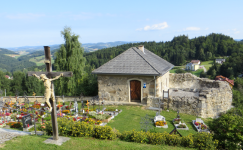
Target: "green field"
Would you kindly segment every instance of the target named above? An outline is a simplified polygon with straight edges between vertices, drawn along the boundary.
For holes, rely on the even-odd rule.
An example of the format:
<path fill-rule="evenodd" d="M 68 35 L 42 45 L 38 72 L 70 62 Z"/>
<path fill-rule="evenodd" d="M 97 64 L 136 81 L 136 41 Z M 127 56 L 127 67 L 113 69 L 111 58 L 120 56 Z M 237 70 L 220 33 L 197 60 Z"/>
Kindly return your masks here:
<path fill-rule="evenodd" d="M 35 57 L 30 59 L 29 61 L 36 63 L 37 67 L 38 66 L 44 65 L 44 61 L 45 57 L 43 54 L 43 56 Z M 53 65 L 54 61 L 53 57 L 51 57 L 52 61 L 52 63 Z"/>
<path fill-rule="evenodd" d="M 191 73 L 199 77 L 200 77 L 201 72 L 205 71 L 203 69 L 199 69 L 195 71 L 187 71 L 185 72 Z M 170 70 L 170 73 L 176 73 L 176 70 L 178 69 L 174 69 Z"/>
<path fill-rule="evenodd" d="M 208 72 L 208 69 L 212 66 L 214 61 L 212 60 L 209 61 L 200 62 L 202 63 L 199 65 L 204 65 L 204 66 Z"/>
<path fill-rule="evenodd" d="M 38 136 L 32 135 L 34 136 L 24 136 L 18 137 L 4 143 L 5 144 L 0 144 L 0 149 L 3 150 L 33 150 L 87 150 L 122 150 L 126 149 L 133 150 L 131 149 L 142 150 L 159 150 L 157 149 L 164 150 L 185 150 L 190 148 L 179 147 L 158 145 L 143 144 L 131 142 L 126 142 L 118 140 L 102 140 L 86 137 L 70 137 L 71 139 L 60 146 L 55 145 L 51 144 L 45 144 L 44 141 L 49 138 L 51 137 L 49 136 Z"/>

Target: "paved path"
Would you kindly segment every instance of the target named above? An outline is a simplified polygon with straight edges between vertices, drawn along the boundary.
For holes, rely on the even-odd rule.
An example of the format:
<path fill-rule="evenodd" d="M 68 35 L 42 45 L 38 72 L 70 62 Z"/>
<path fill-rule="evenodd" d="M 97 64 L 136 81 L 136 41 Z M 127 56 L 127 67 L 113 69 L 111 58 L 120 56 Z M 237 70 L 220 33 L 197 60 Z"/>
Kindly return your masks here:
<path fill-rule="evenodd" d="M 30 135 L 30 133 L 28 132 L 19 131 L 15 130 L 0 128 L 0 144 L 2 144 L 7 141 L 10 140 L 15 137 L 25 135 Z"/>
<path fill-rule="evenodd" d="M 202 67 L 203 70 L 204 68 L 204 73 L 208 72 L 207 71 L 205 67 L 204 66 L 203 64 L 201 67 L 200 65 L 200 69 Z"/>

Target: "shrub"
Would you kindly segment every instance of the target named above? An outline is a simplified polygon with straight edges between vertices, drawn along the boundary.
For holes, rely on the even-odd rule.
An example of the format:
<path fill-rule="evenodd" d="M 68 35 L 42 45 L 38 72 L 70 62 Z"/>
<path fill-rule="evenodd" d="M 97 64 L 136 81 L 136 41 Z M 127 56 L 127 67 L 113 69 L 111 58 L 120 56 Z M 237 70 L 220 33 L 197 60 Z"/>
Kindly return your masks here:
<path fill-rule="evenodd" d="M 219 147 L 217 148 L 228 149 L 240 149 L 238 144 L 243 145 L 243 127 L 242 125 L 243 121 L 243 117 L 239 116 L 240 115 L 235 114 L 231 111 L 230 111 L 218 118 L 213 120 L 212 123 L 209 123 L 209 128 L 213 131 L 214 135 L 213 137 L 219 141 Z"/>
<path fill-rule="evenodd" d="M 59 135 L 62 136 L 67 136 L 82 137 L 86 136 L 93 137 L 101 139 L 115 139 L 119 133 L 118 131 L 114 132 L 111 127 L 107 126 L 101 127 L 103 126 L 97 126 L 89 124 L 86 122 L 76 122 L 71 119 L 70 120 L 67 118 L 58 118 L 58 126 Z M 50 135 L 52 134 L 52 130 L 51 123 L 47 122 L 46 125 L 45 130 L 48 135 Z M 88 117 L 87 119 L 89 119 Z"/>
<path fill-rule="evenodd" d="M 166 133 L 155 133 L 147 132 L 147 136 L 148 142 L 149 144 L 158 145 L 159 144 L 160 145 L 164 145 L 166 141 Z"/>
<path fill-rule="evenodd" d="M 111 140 L 116 138 L 116 134 L 113 132 L 111 127 L 109 126 L 103 126 L 105 127 L 99 126 L 95 126 L 94 131 L 94 137 L 100 139 L 111 139 Z"/>
<path fill-rule="evenodd" d="M 188 147 L 192 148 L 194 145 L 194 141 L 193 134 L 190 133 L 189 135 L 182 137 L 181 142 L 181 146 L 186 147 Z"/>
<path fill-rule="evenodd" d="M 216 148 L 218 145 L 218 140 L 213 141 L 213 135 L 209 133 L 202 132 L 200 133 L 194 134 L 193 137 L 193 141 L 194 147 L 195 147 L 199 149 L 216 149 Z"/>
<path fill-rule="evenodd" d="M 10 124 L 9 122 L 10 128 L 19 128 L 23 125 L 19 122 L 11 122 Z"/>

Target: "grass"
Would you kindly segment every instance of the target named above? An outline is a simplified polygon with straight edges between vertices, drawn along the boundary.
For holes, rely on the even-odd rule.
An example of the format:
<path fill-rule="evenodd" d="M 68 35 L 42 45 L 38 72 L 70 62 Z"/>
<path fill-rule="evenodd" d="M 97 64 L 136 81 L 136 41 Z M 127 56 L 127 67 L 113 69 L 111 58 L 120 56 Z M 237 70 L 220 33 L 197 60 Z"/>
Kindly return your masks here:
<path fill-rule="evenodd" d="M 207 69 L 205 70 L 209 70 L 209 69 L 213 64 L 213 60 L 209 60 L 211 61 L 207 61 L 201 62 L 200 66 L 201 65 L 205 65 L 203 66 Z"/>
<path fill-rule="evenodd" d="M 37 67 L 38 66 L 44 65 L 44 62 L 45 56 L 38 56 L 40 57 L 35 57 L 30 59 L 29 61 L 36 63 Z M 52 60 L 52 65 L 54 62 L 53 57 L 51 58 Z"/>
<path fill-rule="evenodd" d="M 121 133 L 125 131 L 130 131 L 134 129 L 134 130 L 139 131 L 141 130 L 140 124 L 141 120 L 141 117 L 144 117 L 148 113 L 149 117 L 154 118 L 156 114 L 156 111 L 148 110 L 141 106 L 106 106 L 106 108 L 113 108 L 122 109 L 122 112 L 109 122 L 107 125 L 120 131 Z M 165 117 L 168 124 L 168 128 L 167 129 L 161 128 L 155 128 L 152 130 L 154 130 L 158 132 L 162 132 L 166 131 L 166 132 L 170 133 L 174 128 L 172 121 L 176 116 L 178 112 L 171 110 L 169 112 L 162 110 L 161 115 Z M 183 136 L 187 136 L 189 133 L 196 134 L 197 132 L 191 122 L 197 118 L 193 115 L 183 114 L 181 112 L 180 116 L 185 122 L 190 130 L 179 130 L 179 131 Z M 202 119 L 207 125 L 210 120 L 211 122 L 211 119 Z"/>
<path fill-rule="evenodd" d="M 70 137 L 71 139 L 60 146 L 55 145 L 51 144 L 46 144 L 42 142 L 51 137 L 49 136 L 38 136 L 32 135 L 34 136 L 24 136 L 18 137 L 4 143 L 5 144 L 0 144 L 0 149 L 5 150 L 12 150 L 16 149 L 21 150 L 33 150 L 31 149 L 37 150 L 41 150 L 45 149 L 52 150 L 68 150 L 66 149 L 75 150 L 81 150 L 79 149 L 92 150 L 96 149 L 103 150 L 118 150 L 122 149 L 122 150 L 126 149 L 147 150 L 155 150 L 159 149 L 164 150 L 185 150 L 190 148 L 178 147 L 170 146 L 156 145 L 142 144 L 130 142 L 126 142 L 118 140 L 112 140 L 114 141 L 108 140 L 102 140 L 85 137 Z"/>
<path fill-rule="evenodd" d="M 201 72 L 205 71 L 203 69 L 199 69 L 195 71 L 185 71 L 191 73 L 199 77 L 200 77 Z M 176 73 L 176 70 L 178 69 L 174 69 L 170 70 L 170 73 Z"/>
<path fill-rule="evenodd" d="M 195 71 L 190 72 L 193 74 L 199 77 L 200 77 L 201 72 L 205 71 L 203 69 L 199 69 Z"/>

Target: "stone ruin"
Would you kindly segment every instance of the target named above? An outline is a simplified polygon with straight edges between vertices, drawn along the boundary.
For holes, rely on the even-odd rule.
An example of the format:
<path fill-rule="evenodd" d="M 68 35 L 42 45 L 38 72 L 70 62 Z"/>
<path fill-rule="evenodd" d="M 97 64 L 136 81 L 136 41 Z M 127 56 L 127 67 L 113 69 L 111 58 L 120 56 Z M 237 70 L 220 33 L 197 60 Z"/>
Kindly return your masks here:
<path fill-rule="evenodd" d="M 163 100 L 165 110 L 167 108 L 177 111 L 178 109 L 181 113 L 185 113 L 193 115 L 204 118 L 213 118 L 218 117 L 219 113 L 225 112 L 231 108 L 232 100 L 232 91 L 228 83 L 223 81 L 217 81 L 211 80 L 204 78 L 200 78 L 190 73 L 183 74 L 169 74 L 169 98 Z M 153 107 L 158 107 L 158 104 L 159 98 L 147 97 L 147 105 Z"/>

